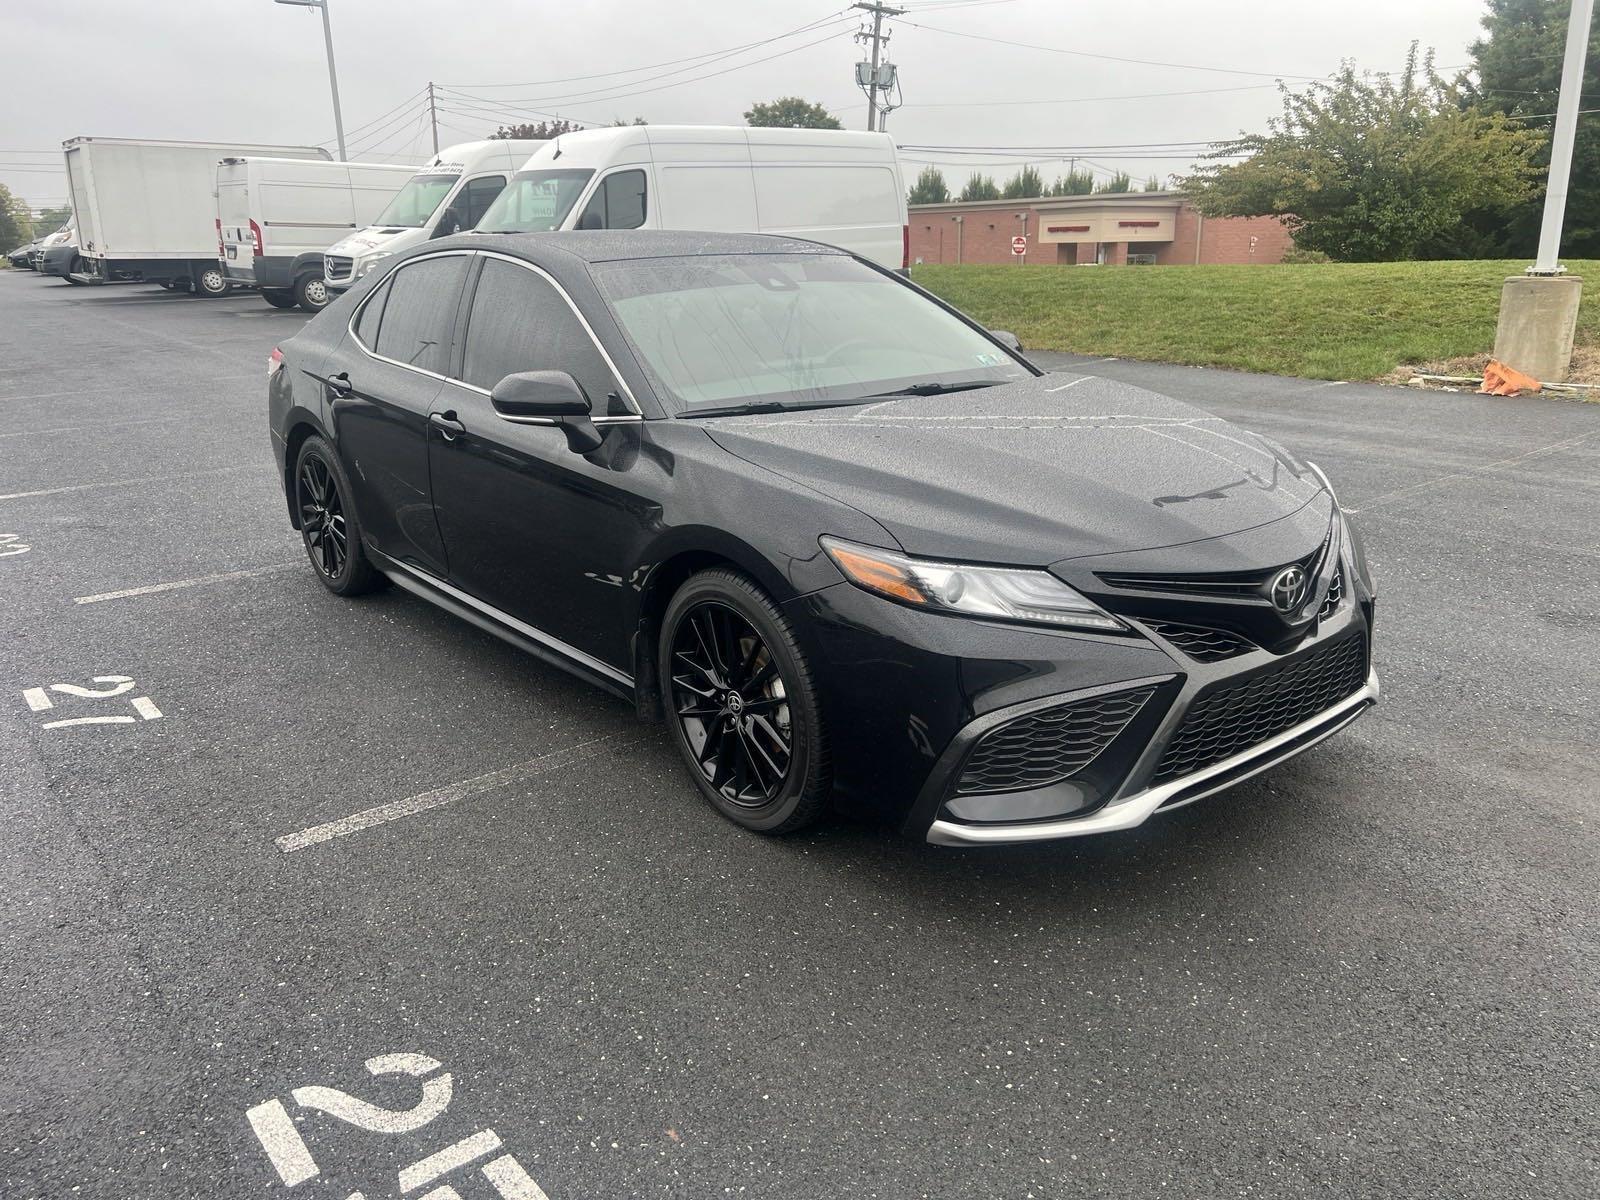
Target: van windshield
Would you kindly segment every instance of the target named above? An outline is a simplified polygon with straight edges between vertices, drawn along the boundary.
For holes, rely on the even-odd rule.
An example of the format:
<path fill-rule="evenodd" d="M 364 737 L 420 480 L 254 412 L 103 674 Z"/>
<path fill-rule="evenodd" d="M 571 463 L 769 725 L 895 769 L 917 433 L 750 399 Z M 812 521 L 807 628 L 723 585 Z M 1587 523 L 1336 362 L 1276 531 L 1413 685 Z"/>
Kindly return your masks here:
<path fill-rule="evenodd" d="M 550 231 L 559 229 L 594 173 L 592 169 L 526 170 L 516 174 L 492 205 L 477 226 L 478 232 L 513 233 Z"/>
<path fill-rule="evenodd" d="M 460 176 L 455 174 L 420 174 L 412 177 L 394 197 L 375 222 L 375 226 L 390 227 L 419 228 L 427 224 L 442 202 L 458 182 Z"/>

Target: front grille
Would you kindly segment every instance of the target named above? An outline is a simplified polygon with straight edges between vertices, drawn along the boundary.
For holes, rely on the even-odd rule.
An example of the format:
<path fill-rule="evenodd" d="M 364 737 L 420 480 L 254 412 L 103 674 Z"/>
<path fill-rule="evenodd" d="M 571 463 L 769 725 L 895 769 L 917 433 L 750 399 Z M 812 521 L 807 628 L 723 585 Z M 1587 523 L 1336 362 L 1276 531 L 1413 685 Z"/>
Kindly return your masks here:
<path fill-rule="evenodd" d="M 1335 571 L 1330 587 L 1324 602 L 1318 613 L 1318 620 L 1324 620 L 1331 616 L 1338 608 L 1342 598 L 1342 567 Z"/>
<path fill-rule="evenodd" d="M 1225 630 L 1167 621 L 1147 620 L 1143 623 L 1165 640 L 1176 646 L 1189 657 L 1199 662 L 1206 663 L 1224 660 L 1257 649 L 1254 644 L 1240 635 Z"/>
<path fill-rule="evenodd" d="M 1140 711 L 1156 689 L 1147 687 L 1104 695 L 1031 713 L 996 727 L 981 738 L 967 760 L 955 790 L 963 795 L 1031 790 L 1067 779 L 1087 767 L 1116 737 Z"/>
<path fill-rule="evenodd" d="M 1157 784 L 1186 776 L 1247 750 L 1325 710 L 1360 689 L 1367 676 L 1366 635 L 1358 634 L 1316 648 L 1285 661 L 1268 671 L 1237 682 L 1219 684 L 1201 693 L 1190 706 L 1178 730 L 1161 759 L 1152 782 Z"/>
<path fill-rule="evenodd" d="M 341 279 L 349 277 L 353 270 L 353 259 L 349 257 L 328 255 L 324 259 L 324 279 Z"/>

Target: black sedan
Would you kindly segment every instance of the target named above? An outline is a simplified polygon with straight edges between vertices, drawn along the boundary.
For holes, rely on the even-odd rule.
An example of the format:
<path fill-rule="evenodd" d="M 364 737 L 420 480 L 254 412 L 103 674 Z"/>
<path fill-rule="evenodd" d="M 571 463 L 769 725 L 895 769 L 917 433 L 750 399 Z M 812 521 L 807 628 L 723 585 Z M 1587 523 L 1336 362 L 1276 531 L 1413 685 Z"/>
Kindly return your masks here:
<path fill-rule="evenodd" d="M 290 517 L 323 584 L 347 596 L 389 580 L 633 702 L 642 718 L 667 720 L 693 779 L 714 808 L 746 828 L 775 833 L 802 828 L 832 805 L 887 820 L 912 835 L 951 845 L 1039 840 L 1119 829 L 1226 787 L 1306 749 L 1357 718 L 1378 696 L 1370 661 L 1374 591 L 1358 538 L 1320 470 L 1277 445 L 1173 399 L 1097 378 L 1038 372 L 1011 345 L 905 280 L 835 249 L 781 238 L 708 234 L 585 232 L 444 238 L 372 274 L 271 355 L 269 417 Z"/>

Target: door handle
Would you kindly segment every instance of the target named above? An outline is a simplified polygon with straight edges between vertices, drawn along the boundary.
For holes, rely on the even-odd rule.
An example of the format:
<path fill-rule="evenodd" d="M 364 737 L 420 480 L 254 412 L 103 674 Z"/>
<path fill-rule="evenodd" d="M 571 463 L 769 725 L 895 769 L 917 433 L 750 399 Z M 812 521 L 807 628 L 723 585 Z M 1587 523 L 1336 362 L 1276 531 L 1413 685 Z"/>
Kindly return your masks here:
<path fill-rule="evenodd" d="M 445 441 L 452 441 L 465 433 L 465 425 L 458 420 L 454 409 L 443 412 L 434 412 L 429 415 L 429 423 L 437 428 Z"/>
<path fill-rule="evenodd" d="M 347 373 L 340 372 L 329 377 L 326 381 L 328 386 L 337 396 L 344 397 L 350 396 L 354 390 Z"/>

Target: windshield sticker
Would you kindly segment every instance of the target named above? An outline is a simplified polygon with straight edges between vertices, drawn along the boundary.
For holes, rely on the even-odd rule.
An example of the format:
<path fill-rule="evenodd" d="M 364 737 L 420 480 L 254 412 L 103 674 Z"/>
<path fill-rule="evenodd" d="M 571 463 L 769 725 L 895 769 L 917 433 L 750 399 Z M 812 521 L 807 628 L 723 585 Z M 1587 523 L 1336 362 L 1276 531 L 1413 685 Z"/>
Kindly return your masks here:
<path fill-rule="evenodd" d="M 1005 360 L 1002 355 L 986 352 L 979 352 L 975 357 L 980 365 L 987 366 L 999 366 L 1004 364 Z"/>

